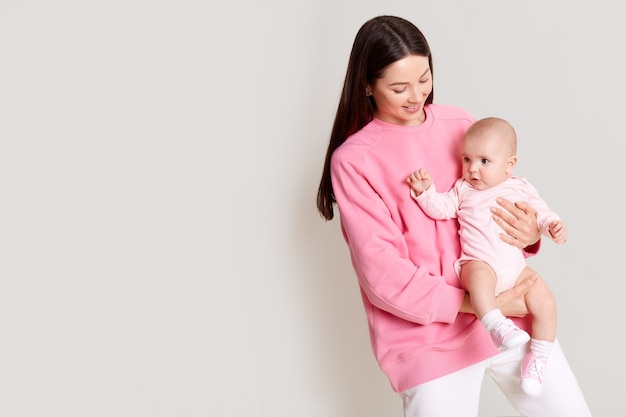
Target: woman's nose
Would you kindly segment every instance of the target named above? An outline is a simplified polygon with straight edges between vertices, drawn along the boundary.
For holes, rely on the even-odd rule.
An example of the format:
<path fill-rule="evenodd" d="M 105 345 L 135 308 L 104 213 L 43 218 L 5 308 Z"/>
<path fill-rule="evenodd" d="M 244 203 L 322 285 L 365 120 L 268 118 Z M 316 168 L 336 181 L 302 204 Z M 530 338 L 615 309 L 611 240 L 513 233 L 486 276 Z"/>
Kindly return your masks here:
<path fill-rule="evenodd" d="M 425 95 L 421 88 L 418 86 L 416 87 L 411 89 L 411 93 L 409 97 L 409 100 L 413 102 L 418 102 L 423 99 Z"/>

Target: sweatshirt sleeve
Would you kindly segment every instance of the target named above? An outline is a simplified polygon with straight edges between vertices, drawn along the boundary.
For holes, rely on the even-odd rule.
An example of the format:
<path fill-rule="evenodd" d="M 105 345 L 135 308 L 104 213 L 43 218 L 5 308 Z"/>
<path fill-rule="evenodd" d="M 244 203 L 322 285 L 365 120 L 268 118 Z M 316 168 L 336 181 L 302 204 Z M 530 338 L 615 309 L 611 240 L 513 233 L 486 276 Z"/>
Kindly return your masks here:
<path fill-rule="evenodd" d="M 389 210 L 380 196 L 363 175 L 364 161 L 353 154 L 341 154 L 336 151 L 332 159 L 331 168 L 332 179 L 335 196 L 339 209 L 343 234 L 349 248 L 353 266 L 363 293 L 372 304 L 380 309 L 409 321 L 421 324 L 436 322 L 453 323 L 466 293 L 463 289 L 448 284 L 443 276 L 431 274 L 426 266 L 414 264 L 409 257 L 407 243 L 400 229 L 393 220 Z M 431 241 L 424 244 L 433 246 Z"/>

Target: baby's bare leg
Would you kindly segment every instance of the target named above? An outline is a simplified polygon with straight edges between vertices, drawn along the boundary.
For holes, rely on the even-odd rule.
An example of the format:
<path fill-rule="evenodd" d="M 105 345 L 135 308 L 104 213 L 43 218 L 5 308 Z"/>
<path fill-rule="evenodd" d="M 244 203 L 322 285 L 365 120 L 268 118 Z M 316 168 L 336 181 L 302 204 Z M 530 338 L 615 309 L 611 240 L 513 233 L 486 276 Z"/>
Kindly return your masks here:
<path fill-rule="evenodd" d="M 465 289 L 469 292 L 472 305 L 476 315 L 479 319 L 483 317 L 485 313 L 498 308 L 495 296 L 496 276 L 492 268 L 487 263 L 480 261 L 474 260 L 469 261 L 462 265 L 461 272 L 461 283 Z"/>
<path fill-rule="evenodd" d="M 556 300 L 545 281 L 539 276 L 536 282 L 526 295 L 525 299 L 528 308 L 533 317 L 531 334 L 534 339 L 549 341 L 554 342 L 557 330 L 557 313 Z M 520 275 L 518 282 L 532 275 L 538 275 L 532 268 L 526 267 Z"/>

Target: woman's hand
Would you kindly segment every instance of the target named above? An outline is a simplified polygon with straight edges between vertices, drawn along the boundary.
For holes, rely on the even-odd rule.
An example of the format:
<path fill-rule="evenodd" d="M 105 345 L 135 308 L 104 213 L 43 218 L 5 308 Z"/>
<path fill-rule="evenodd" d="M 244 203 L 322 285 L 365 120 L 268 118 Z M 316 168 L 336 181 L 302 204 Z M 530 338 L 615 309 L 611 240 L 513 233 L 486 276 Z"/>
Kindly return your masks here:
<path fill-rule="evenodd" d="M 503 241 L 521 249 L 523 249 L 538 242 L 541 236 L 538 226 L 535 210 L 526 202 L 520 202 L 512 203 L 499 197 L 496 201 L 501 207 L 494 207 L 491 209 L 494 221 L 506 232 L 499 235 Z"/>
<path fill-rule="evenodd" d="M 504 291 L 497 295 L 496 300 L 499 308 L 505 316 L 520 317 L 526 316 L 529 312 L 525 300 L 525 295 L 536 282 L 538 278 L 538 274 L 534 274 L 518 282 L 513 288 Z"/>

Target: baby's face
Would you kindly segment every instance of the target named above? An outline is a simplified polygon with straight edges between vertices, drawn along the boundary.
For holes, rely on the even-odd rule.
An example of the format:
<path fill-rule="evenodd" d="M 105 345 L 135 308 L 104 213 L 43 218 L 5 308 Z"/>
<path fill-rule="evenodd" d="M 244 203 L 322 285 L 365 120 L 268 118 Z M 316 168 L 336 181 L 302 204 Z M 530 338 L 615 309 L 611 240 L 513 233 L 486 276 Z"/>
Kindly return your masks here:
<path fill-rule="evenodd" d="M 463 143 L 462 160 L 462 166 L 463 178 L 474 188 L 478 190 L 486 189 L 497 185 L 505 181 L 512 172 L 515 164 L 515 156 L 511 155 L 507 147 L 502 145 L 502 141 L 493 133 L 489 132 L 484 132 L 480 135 L 474 135 L 465 138 Z"/>

